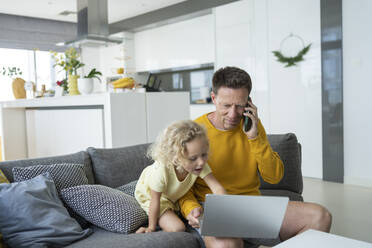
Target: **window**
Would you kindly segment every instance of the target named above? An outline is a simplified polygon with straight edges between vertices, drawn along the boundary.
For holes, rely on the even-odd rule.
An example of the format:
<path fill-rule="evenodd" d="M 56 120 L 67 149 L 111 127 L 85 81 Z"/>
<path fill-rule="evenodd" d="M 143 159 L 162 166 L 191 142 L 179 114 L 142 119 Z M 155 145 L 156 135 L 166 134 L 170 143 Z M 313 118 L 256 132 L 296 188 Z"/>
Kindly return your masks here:
<path fill-rule="evenodd" d="M 18 67 L 22 71 L 22 75 L 16 76 L 28 81 L 36 82 L 37 90 L 40 90 L 42 84 L 46 84 L 46 89 L 54 88 L 56 80 L 63 79 L 65 74 L 57 68 L 53 68 L 54 61 L 52 57 L 50 52 L 46 51 L 40 51 L 17 49 L 12 49 L 0 48 L 0 71 L 4 67 Z M 12 90 L 12 81 L 13 79 L 1 73 L 0 76 L 0 101 L 4 101 L 13 100 L 14 98 Z"/>

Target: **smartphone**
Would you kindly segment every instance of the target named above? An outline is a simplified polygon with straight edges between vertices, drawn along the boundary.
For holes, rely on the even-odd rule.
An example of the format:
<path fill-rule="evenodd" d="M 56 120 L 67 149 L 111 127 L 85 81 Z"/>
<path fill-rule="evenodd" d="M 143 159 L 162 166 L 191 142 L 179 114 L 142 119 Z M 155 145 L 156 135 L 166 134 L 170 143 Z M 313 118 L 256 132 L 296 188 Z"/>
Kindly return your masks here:
<path fill-rule="evenodd" d="M 244 132 L 246 132 L 250 130 L 252 126 L 252 122 L 251 118 L 247 117 L 249 116 L 244 116 Z M 248 101 L 251 101 L 251 99 L 252 98 L 248 97 Z M 249 107 L 249 105 L 247 102 L 246 107 Z M 251 113 L 250 110 L 249 112 Z"/>

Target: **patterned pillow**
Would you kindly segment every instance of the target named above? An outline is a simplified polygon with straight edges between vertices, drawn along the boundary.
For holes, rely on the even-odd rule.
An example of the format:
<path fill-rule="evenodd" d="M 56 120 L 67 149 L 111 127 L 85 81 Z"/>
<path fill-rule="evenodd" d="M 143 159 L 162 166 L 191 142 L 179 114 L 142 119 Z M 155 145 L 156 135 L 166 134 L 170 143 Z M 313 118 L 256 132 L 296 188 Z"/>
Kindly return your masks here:
<path fill-rule="evenodd" d="M 8 179 L 6 177 L 0 169 L 0 183 L 9 183 Z M 3 246 L 2 234 L 0 232 L 0 248 L 4 247 Z"/>
<path fill-rule="evenodd" d="M 115 189 L 101 185 L 82 185 L 65 189 L 62 190 L 62 196 L 65 202 L 76 212 L 95 225 L 109 231 L 127 234 L 136 231 L 141 226 L 147 222 L 147 216 L 144 210 L 140 207 L 135 198 Z"/>
<path fill-rule="evenodd" d="M 84 164 L 78 164 L 62 163 L 60 164 L 42 165 L 38 165 L 26 167 L 16 167 L 12 169 L 13 176 L 15 182 L 25 181 L 33 178 L 45 172 L 49 172 L 54 180 L 57 190 L 59 194 L 62 189 L 79 185 L 88 184 L 88 180 L 84 170 Z"/>
<path fill-rule="evenodd" d="M 26 167 L 14 167 L 12 170 L 14 181 L 17 182 L 28 180 L 33 178 L 45 172 L 49 172 L 53 179 L 59 196 L 61 199 L 61 191 L 62 189 L 80 185 L 88 184 L 88 179 L 85 173 L 84 166 L 83 164 L 60 163 L 62 164 L 38 165 Z M 66 207 L 70 215 L 77 220 L 80 225 L 84 228 L 88 227 L 88 222 L 82 218 L 71 209 L 67 205 Z"/>
<path fill-rule="evenodd" d="M 134 197 L 136 185 L 138 180 L 134 180 L 136 181 L 133 181 L 129 183 L 116 188 L 118 190 L 122 191 L 122 192 L 127 194 L 133 197 Z"/>

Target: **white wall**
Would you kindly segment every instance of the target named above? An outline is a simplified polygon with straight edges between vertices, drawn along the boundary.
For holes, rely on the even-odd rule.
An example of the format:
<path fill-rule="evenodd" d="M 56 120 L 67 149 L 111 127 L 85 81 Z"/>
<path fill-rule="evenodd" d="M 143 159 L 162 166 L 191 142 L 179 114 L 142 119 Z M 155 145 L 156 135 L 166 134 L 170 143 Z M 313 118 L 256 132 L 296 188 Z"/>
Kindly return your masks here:
<path fill-rule="evenodd" d="M 371 130 L 372 122 L 372 106 L 371 102 L 372 82 L 371 72 L 372 64 L 371 60 L 372 56 L 372 51 L 371 47 L 372 41 L 372 35 L 370 25 L 372 21 L 372 1 L 368 0 L 360 0 L 356 1 L 350 0 L 343 0 L 343 16 L 342 20 L 343 26 L 343 53 L 344 115 L 344 180 L 346 184 L 352 184 L 363 185 L 372 187 L 372 158 L 370 154 L 372 149 L 372 134 Z"/>
<path fill-rule="evenodd" d="M 80 78 L 82 78 L 87 75 L 90 71 L 91 69 L 95 68 L 102 73 L 103 73 L 101 65 L 103 61 L 108 62 L 101 57 L 100 48 L 92 47 L 83 47 L 81 50 L 81 62 L 85 64 L 79 71 Z M 99 92 L 104 91 L 105 87 L 105 78 L 103 75 L 101 84 L 98 79 L 94 79 L 94 85 L 93 92 Z"/>
<path fill-rule="evenodd" d="M 321 36 L 320 21 L 320 1 L 306 0 L 284 0 L 278 1 L 274 0 L 270 0 L 267 7 L 268 13 L 268 56 L 268 72 L 270 92 L 269 98 L 270 112 L 270 133 L 277 133 L 292 132 L 296 134 L 302 146 L 303 155 L 302 170 L 304 176 L 322 178 L 322 127 L 321 94 L 321 55 L 320 40 Z M 291 33 L 295 34 L 301 37 L 306 45 L 312 43 L 309 53 L 305 55 L 305 60 L 299 63 L 298 66 L 285 68 L 282 64 L 277 62 L 275 57 L 269 51 L 277 50 L 280 46 L 280 42 Z"/>
<path fill-rule="evenodd" d="M 292 132 L 296 134 L 303 148 L 302 172 L 305 176 L 321 178 L 322 174 L 321 82 L 320 31 L 320 2 L 311 0 L 244 0 L 216 8 L 216 63 L 217 67 L 232 65 L 243 68 L 252 76 L 253 84 L 252 100 L 259 107 L 259 115 L 268 133 L 283 133 Z M 284 68 L 283 64 L 277 62 L 271 51 L 280 49 L 281 41 L 291 33 L 300 36 L 306 45 L 312 42 L 312 46 L 304 61 L 294 67 Z M 296 54 L 302 47 L 298 46 L 292 51 Z"/>
<path fill-rule="evenodd" d="M 145 71 L 187 66 L 205 63 L 209 63 L 214 62 L 214 28 L 213 15 L 210 14 L 192 19 L 164 26 L 135 33 L 134 37 L 135 41 L 135 65 L 137 71 Z"/>

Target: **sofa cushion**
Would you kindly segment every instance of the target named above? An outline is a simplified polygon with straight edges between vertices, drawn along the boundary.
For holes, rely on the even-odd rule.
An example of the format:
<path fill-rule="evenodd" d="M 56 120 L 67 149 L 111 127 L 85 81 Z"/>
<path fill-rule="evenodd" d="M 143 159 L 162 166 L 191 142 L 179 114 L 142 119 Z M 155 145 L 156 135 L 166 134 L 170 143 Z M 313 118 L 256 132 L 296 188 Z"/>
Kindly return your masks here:
<path fill-rule="evenodd" d="M 134 180 L 136 181 L 133 181 L 127 184 L 117 187 L 116 189 L 122 191 L 124 193 L 133 197 L 135 197 L 135 190 L 138 180 Z"/>
<path fill-rule="evenodd" d="M 143 169 L 147 166 L 151 164 L 151 160 L 146 157 L 146 153 L 147 149 L 150 144 L 144 144 L 133 146 L 120 148 L 100 149 L 91 147 L 87 149 L 88 152 L 91 157 L 94 174 L 96 183 L 108 186 L 114 188 L 138 179 Z"/>
<path fill-rule="evenodd" d="M 84 168 L 85 166 L 81 164 L 77 164 L 61 163 L 62 164 L 38 165 L 26 167 L 14 167 L 12 171 L 13 171 L 14 180 L 17 182 L 27 180 L 32 178 L 45 172 L 49 172 L 54 180 L 57 190 L 59 196 L 62 189 L 74 186 L 88 184 L 88 180 Z M 83 228 L 88 227 L 89 223 L 78 215 L 70 208 L 67 205 L 66 207 L 72 217 L 76 219 Z"/>
<path fill-rule="evenodd" d="M 291 133 L 281 135 L 267 135 L 268 139 L 273 150 L 278 153 L 284 165 L 284 175 L 281 181 L 277 184 L 271 184 L 264 182 L 261 177 L 261 185 L 260 189 L 266 189 L 287 190 L 301 194 L 303 189 L 303 183 L 301 167 L 301 147 L 297 140 L 296 134 Z"/>
<path fill-rule="evenodd" d="M 91 233 L 91 229 L 82 230 L 78 223 L 72 218 L 69 215 L 59 198 L 52 178 L 48 172 L 29 180 L 10 184 L 0 184 L 0 228 L 3 233 L 5 242 L 12 247 L 64 247 L 72 242 L 83 238 L 87 236 Z"/>
<path fill-rule="evenodd" d="M 84 169 L 89 182 L 89 184 L 94 184 L 94 178 L 91 164 L 91 160 L 89 154 L 84 151 L 66 155 L 49 157 L 30 159 L 15 160 L 9 161 L 0 162 L 0 167 L 10 182 L 14 181 L 12 172 L 12 168 L 17 167 L 26 167 L 30 166 L 43 164 L 43 165 L 63 163 L 83 164 L 85 165 Z"/>
<path fill-rule="evenodd" d="M 137 202 L 135 198 L 124 193 L 118 190 L 101 185 L 83 185 L 64 189 L 62 191 L 62 196 L 65 202 L 75 211 L 87 220 L 93 224 L 109 231 L 128 234 L 134 232 L 141 226 L 147 222 L 147 215 Z"/>
<path fill-rule="evenodd" d="M 185 248 L 183 247 L 192 248 L 199 248 L 200 246 L 196 238 L 192 236 L 192 234 L 185 232 L 155 232 L 143 234 L 133 234 L 125 235 L 117 233 L 109 232 L 97 227 L 93 227 L 94 233 L 89 237 L 83 240 L 73 243 L 65 248 L 86 248 L 99 247 L 122 248 Z"/>

